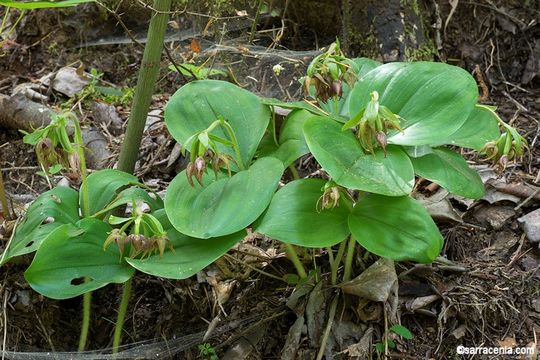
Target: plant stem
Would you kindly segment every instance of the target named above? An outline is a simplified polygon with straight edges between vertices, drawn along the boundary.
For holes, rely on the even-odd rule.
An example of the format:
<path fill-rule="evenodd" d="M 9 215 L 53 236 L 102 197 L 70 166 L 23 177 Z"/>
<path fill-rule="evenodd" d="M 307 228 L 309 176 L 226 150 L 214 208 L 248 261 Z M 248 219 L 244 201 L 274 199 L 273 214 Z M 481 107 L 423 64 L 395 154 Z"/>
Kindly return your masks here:
<path fill-rule="evenodd" d="M 294 180 L 296 180 L 300 179 L 300 178 L 299 174 L 297 170 L 294 166 L 294 164 L 292 164 L 289 166 L 289 170 L 290 170 Z"/>
<path fill-rule="evenodd" d="M 4 216 L 7 220 L 11 220 L 11 214 L 9 209 L 5 191 L 2 173 L 1 169 L 0 172 L 0 201 L 3 210 Z"/>
<path fill-rule="evenodd" d="M 337 274 L 345 249 L 345 248 L 347 241 L 345 240 L 341 242 L 339 247 L 338 252 L 335 258 L 331 263 L 331 284 L 336 286 L 337 282 Z M 329 248 L 329 252 L 333 249 Z"/>
<path fill-rule="evenodd" d="M 89 327 L 90 323 L 91 299 L 92 292 L 88 292 L 83 294 L 83 317 L 80 336 L 79 343 L 79 349 L 78 347 L 79 352 L 84 351 L 85 349 L 88 336 Z"/>
<path fill-rule="evenodd" d="M 330 306 L 329 315 L 326 327 L 321 340 L 321 346 L 320 348 L 316 359 L 318 360 L 322 360 L 327 344 L 330 333 L 332 327 L 336 312 L 338 303 L 338 298 L 339 298 L 338 294 L 336 294 Z"/>
<path fill-rule="evenodd" d="M 85 157 L 84 150 L 84 144 L 82 136 L 82 133 L 79 122 L 76 118 L 73 121 L 75 128 L 74 136 L 75 142 L 77 146 L 77 153 L 79 157 L 81 174 L 82 182 L 81 187 L 81 191 L 83 196 L 82 207 L 82 214 L 84 218 L 90 216 L 89 203 L 89 196 L 87 178 L 87 170 Z"/>
<path fill-rule="evenodd" d="M 236 158 L 237 158 L 237 164 L 240 170 L 245 170 L 246 168 L 243 162 L 237 139 L 234 132 L 233 128 L 226 121 L 222 120 L 221 123 L 224 128 L 225 128 L 232 143 Z"/>
<path fill-rule="evenodd" d="M 256 12 L 254 21 L 252 25 L 248 42 L 248 44 L 252 44 L 255 34 L 257 26 L 260 17 L 261 11 L 262 13 L 263 0 L 259 0 L 258 7 Z"/>
<path fill-rule="evenodd" d="M 301 262 L 292 244 L 285 243 L 285 248 L 288 256 L 290 260 L 291 260 L 297 271 L 297 272 L 301 279 L 307 278 L 307 274 L 304 267 Z"/>
<path fill-rule="evenodd" d="M 117 354 L 120 343 L 123 327 L 124 322 L 131 293 L 132 281 L 132 277 L 124 283 L 122 296 L 118 314 L 118 317 L 116 322 L 114 335 L 113 342 L 113 354 Z"/>
<path fill-rule="evenodd" d="M 79 158 L 82 183 L 80 190 L 82 194 L 82 215 L 84 219 L 90 215 L 89 204 L 89 198 L 87 176 L 87 170 L 84 149 L 84 144 L 80 124 L 77 118 L 73 115 L 72 120 L 75 129 L 74 134 L 74 142 L 75 140 L 77 154 Z M 83 294 L 83 316 L 80 336 L 79 345 L 79 351 L 84 351 L 87 341 L 90 323 L 91 305 L 91 299 L 92 293 L 88 292 Z"/>
<path fill-rule="evenodd" d="M 343 281 L 346 282 L 350 280 L 351 280 L 352 264 L 354 256 L 354 251 L 356 243 L 356 241 L 353 237 L 352 235 L 351 235 L 348 241 L 347 253 L 346 255 L 344 272 Z"/>
<path fill-rule="evenodd" d="M 153 15 L 149 26 L 147 43 L 145 47 L 143 58 L 136 87 L 131 111 L 125 136 L 118 163 L 118 169 L 126 172 L 133 173 L 138 156 L 140 144 L 153 92 L 158 75 L 162 49 L 172 0 L 154 0 L 153 9 L 159 11 Z"/>

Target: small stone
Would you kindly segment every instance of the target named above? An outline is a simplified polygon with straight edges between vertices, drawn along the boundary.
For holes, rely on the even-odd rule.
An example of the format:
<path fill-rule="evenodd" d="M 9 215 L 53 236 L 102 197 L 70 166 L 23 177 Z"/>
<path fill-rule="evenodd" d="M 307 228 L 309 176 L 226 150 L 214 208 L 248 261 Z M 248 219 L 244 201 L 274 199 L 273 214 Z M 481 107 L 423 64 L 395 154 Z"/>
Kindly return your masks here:
<path fill-rule="evenodd" d="M 498 230 L 502 229 L 515 214 L 515 210 L 510 206 L 485 206 L 476 211 L 474 215 L 477 220 L 481 223 L 486 225 L 490 225 L 494 230 Z"/>
<path fill-rule="evenodd" d="M 518 217 L 518 221 L 521 225 L 526 235 L 530 242 L 535 243 L 540 243 L 540 209 L 537 209 L 519 218 Z"/>
<path fill-rule="evenodd" d="M 538 297 L 532 301 L 532 305 L 535 311 L 540 314 L 540 297 Z"/>

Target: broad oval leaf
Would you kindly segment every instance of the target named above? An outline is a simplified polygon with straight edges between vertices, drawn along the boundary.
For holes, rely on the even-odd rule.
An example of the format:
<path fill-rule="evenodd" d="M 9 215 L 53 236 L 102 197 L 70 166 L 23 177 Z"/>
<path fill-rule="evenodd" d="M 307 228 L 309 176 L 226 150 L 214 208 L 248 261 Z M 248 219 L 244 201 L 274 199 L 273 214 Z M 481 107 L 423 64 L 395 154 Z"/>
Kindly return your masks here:
<path fill-rule="evenodd" d="M 170 99 L 165 110 L 165 120 L 168 130 L 178 143 L 184 144 L 189 137 L 205 129 L 221 116 L 228 122 L 235 132 L 243 164 L 249 164 L 269 123 L 270 117 L 270 111 L 268 107 L 262 104 L 261 99 L 252 93 L 228 82 L 216 80 L 201 80 L 191 82 L 181 87 Z M 218 143 L 218 149 L 234 157 L 234 151 L 229 147 Z M 218 127 L 211 133 L 224 138 L 229 138 L 223 130 Z"/>
<path fill-rule="evenodd" d="M 379 102 L 404 119 L 401 124 L 404 132 L 396 132 L 388 138 L 388 143 L 403 145 L 433 145 L 448 144 L 451 136 L 463 125 L 475 107 L 478 95 L 477 85 L 473 77 L 466 71 L 458 67 L 442 63 L 426 62 L 415 62 L 411 63 L 389 63 L 378 67 L 368 73 L 361 79 L 357 83 L 349 96 L 349 112 L 351 116 L 363 109 L 370 100 L 370 93 L 376 90 L 379 94 Z"/>
<path fill-rule="evenodd" d="M 79 220 L 78 193 L 73 189 L 66 187 L 57 187 L 42 194 L 31 204 L 26 213 L 23 222 L 17 226 L 15 233 L 8 247 L 0 259 L 0 265 L 10 260 L 11 258 L 32 252 L 38 249 L 43 241 L 53 230 L 62 225 L 67 224 L 74 224 Z"/>
<path fill-rule="evenodd" d="M 167 235 L 173 246 L 174 251 L 166 250 L 161 258 L 159 254 L 155 254 L 144 260 L 126 258 L 127 262 L 139 271 L 152 275 L 172 279 L 185 279 L 195 274 L 200 271 L 220 257 L 242 240 L 247 235 L 244 230 L 225 236 L 206 239 L 193 238 L 176 231 L 169 222 L 163 209 L 153 214 L 162 224 L 167 233 Z"/>
<path fill-rule="evenodd" d="M 259 152 L 259 156 L 270 156 L 280 159 L 286 168 L 296 160 L 309 152 L 304 136 L 303 127 L 306 121 L 314 115 L 305 110 L 294 110 L 285 119 L 279 134 L 279 146 L 275 145 L 274 139 L 269 139 L 268 143 L 263 151 Z"/>
<path fill-rule="evenodd" d="M 267 210 L 254 226 L 254 231 L 286 243 L 307 247 L 322 247 L 331 246 L 343 240 L 350 234 L 347 221 L 352 206 L 351 202 L 342 195 L 339 202 L 339 206 L 332 209 L 318 211 L 317 205 L 326 181 L 319 179 L 303 179 L 290 182 L 278 191 L 274 196 Z"/>
<path fill-rule="evenodd" d="M 113 169 L 105 169 L 94 172 L 88 176 L 88 183 L 89 205 L 90 215 L 93 215 L 104 208 L 106 206 L 117 196 L 117 191 L 126 186 L 138 182 L 137 177 L 128 173 Z M 83 197 L 81 191 L 80 198 L 81 207 L 82 207 Z"/>
<path fill-rule="evenodd" d="M 284 170 L 283 164 L 277 158 L 267 157 L 258 160 L 247 170 L 236 173 L 230 178 L 225 174 L 219 173 L 216 180 L 211 171 L 203 176 L 204 188 L 197 184 L 193 187 L 189 185 L 185 171 L 182 172 L 175 177 L 169 186 L 165 198 L 165 208 L 172 225 L 180 232 L 192 237 L 201 238 L 219 237 L 237 232 L 252 223 L 266 208 L 270 202 Z"/>
<path fill-rule="evenodd" d="M 408 194 L 412 191 L 414 180 L 414 172 L 410 160 L 403 150 L 396 146 L 388 146 L 386 157 L 383 151 L 379 149 L 373 154 L 365 154 L 359 142 L 351 131 L 342 131 L 340 124 L 325 117 L 315 117 L 308 120 L 304 126 L 304 130 L 307 143 L 311 152 L 320 164 L 330 175 L 335 182 L 345 187 L 370 192 L 391 196 L 400 196 Z"/>
<path fill-rule="evenodd" d="M 32 263 L 25 273 L 25 278 L 33 289 L 43 295 L 55 299 L 65 299 L 75 297 L 102 287 L 110 283 L 123 283 L 133 276 L 135 270 L 131 266 L 120 260 L 120 254 L 117 246 L 109 246 L 105 252 L 102 246 L 112 228 L 105 222 L 94 219 L 83 219 L 77 225 L 65 224 L 51 232 L 36 253 Z"/>
<path fill-rule="evenodd" d="M 471 148 L 478 151 L 482 149 L 486 143 L 497 140 L 500 136 L 499 124 L 496 117 L 492 111 L 482 105 L 476 105 L 476 106 L 462 126 L 454 133 L 449 136 L 449 141 L 446 143 L 467 148 Z"/>
<path fill-rule="evenodd" d="M 414 168 L 416 174 L 440 185 L 450 192 L 467 198 L 478 199 L 482 198 L 485 192 L 483 183 L 480 177 L 476 171 L 470 168 L 465 160 L 462 156 L 448 149 L 440 148 L 435 148 L 432 153 L 421 157 L 411 158 Z"/>
<path fill-rule="evenodd" d="M 358 201 L 349 217 L 349 226 L 352 234 L 359 243 L 369 251 L 379 256 L 398 261 L 409 260 L 425 263 L 432 262 L 439 254 L 443 245 L 443 239 L 437 227 L 424 207 L 416 201 L 408 196 L 398 197 L 388 197 L 374 194 L 370 194 Z"/>

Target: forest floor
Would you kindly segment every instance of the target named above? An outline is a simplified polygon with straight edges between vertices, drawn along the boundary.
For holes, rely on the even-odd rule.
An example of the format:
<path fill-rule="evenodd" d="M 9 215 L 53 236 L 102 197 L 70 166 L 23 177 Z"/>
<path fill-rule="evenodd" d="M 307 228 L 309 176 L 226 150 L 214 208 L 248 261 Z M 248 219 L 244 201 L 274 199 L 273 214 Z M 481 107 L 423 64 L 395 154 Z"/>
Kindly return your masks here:
<path fill-rule="evenodd" d="M 444 3 L 439 11 L 445 27 L 440 58 L 475 73 L 486 104 L 497 105 L 500 116 L 514 125 L 527 139 L 531 148 L 521 162 L 510 166 L 498 175 L 473 156 L 468 160 L 482 172 L 488 190 L 485 198 L 471 203 L 455 198 L 432 201 L 438 206 L 446 205 L 436 218 L 446 241 L 442 254 L 450 264 L 421 265 L 398 263 L 399 289 L 396 312 L 401 322 L 415 335 L 412 341 L 399 340 L 390 358 L 421 359 L 469 359 L 456 354 L 457 346 L 540 347 L 540 234 L 531 230 L 526 234 L 520 218 L 540 208 L 540 94 L 539 79 L 540 34 L 537 11 L 491 3 L 487 6 L 460 3 L 450 16 L 451 7 Z M 243 261 L 280 277 L 295 271 L 277 243 L 257 240 L 234 249 L 220 267 L 212 265 L 190 279 L 175 281 L 138 274 L 135 278 L 123 337 L 125 358 L 150 358 L 151 351 L 171 354 L 154 358 L 211 359 L 201 353 L 198 345 L 209 344 L 222 359 L 278 359 L 297 316 L 286 304 L 295 289 L 245 266 Z M 113 99 L 113 106 L 98 110 L 90 99 L 106 104 L 108 100 L 90 93 L 87 98 L 72 100 L 55 90 L 45 89 L 41 102 L 54 109 L 69 102 L 85 126 L 104 129 L 108 157 L 103 165 L 112 166 L 117 160 L 130 103 L 130 90 L 135 84 L 143 47 L 130 43 L 113 18 L 107 16 L 100 27 L 95 25 L 96 10 L 86 4 L 76 16 L 73 11 L 36 11 L 26 15 L 16 29 L 16 37 L 0 49 L 0 94 L 9 95 L 22 83 L 33 83 L 67 65 L 103 73 L 101 85 L 120 87 L 126 97 Z M 79 358 L 76 351 L 81 318 L 82 298 L 58 301 L 45 298 L 31 289 L 22 276 L 32 257 L 25 256 L 0 268 L 0 350 L 9 351 L 7 358 L 20 359 Z M 194 58 L 232 64 L 235 81 L 262 95 L 290 100 L 301 96 L 297 79 L 318 50 L 306 39 L 298 49 L 267 49 L 272 32 L 260 33 L 255 46 L 247 46 L 246 27 L 233 30 L 227 37 L 185 41 L 168 44 L 176 61 Z M 165 57 L 142 145 L 136 175 L 158 191 L 164 189 L 183 164 L 163 123 L 163 108 L 170 95 L 186 81 L 179 74 L 167 68 L 169 62 Z M 0 164 L 9 198 L 18 217 L 24 214 L 24 206 L 49 187 L 44 178 L 35 173 L 39 170 L 32 147 L 23 143 L 21 132 L 0 127 Z M 371 346 L 382 338 L 387 307 L 379 303 L 360 302 L 349 298 L 340 320 L 344 332 L 333 347 L 335 358 L 370 358 L 357 348 Z M 110 285 L 93 293 L 90 333 L 87 358 L 113 358 L 98 351 L 110 348 L 122 287 Z M 0 253 L 5 248 L 13 226 L 5 211 L 0 212 Z M 314 359 L 317 351 L 303 334 L 297 359 Z M 418 194 L 435 200 L 440 192 L 425 182 L 417 187 Z M 327 258 L 321 253 L 308 254 L 323 274 L 329 271 Z M 275 77 L 271 67 L 284 58 L 288 59 L 282 77 Z M 225 50 L 205 51 L 215 43 L 230 46 Z M 305 158 L 297 164 L 301 173 L 311 166 Z M 109 45 L 92 45 L 96 39 L 105 39 Z M 490 357 L 485 359 L 513 358 L 530 359 L 534 357 Z M 202 339 L 210 327 L 214 329 L 207 339 Z M 540 224 L 540 213 L 530 225 Z M 127 26 L 137 27 L 136 21 L 126 21 Z M 223 265 L 231 271 L 224 275 Z"/>

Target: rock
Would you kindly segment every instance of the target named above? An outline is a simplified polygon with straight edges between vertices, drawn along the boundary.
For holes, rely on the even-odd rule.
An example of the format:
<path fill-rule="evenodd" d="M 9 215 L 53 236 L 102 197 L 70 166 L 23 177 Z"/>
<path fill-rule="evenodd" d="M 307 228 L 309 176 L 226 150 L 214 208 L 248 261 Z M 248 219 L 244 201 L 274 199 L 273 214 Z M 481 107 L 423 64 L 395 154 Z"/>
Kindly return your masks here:
<path fill-rule="evenodd" d="M 121 134 L 122 130 L 123 122 L 116 110 L 115 106 L 108 104 L 100 102 L 94 102 L 92 105 L 92 112 L 94 120 L 96 124 L 103 124 L 107 127 L 111 134 L 116 135 Z"/>
<path fill-rule="evenodd" d="M 500 230 L 507 224 L 508 220 L 512 218 L 515 214 L 515 210 L 510 206 L 485 206 L 480 208 L 475 212 L 474 217 L 481 223 L 485 225 L 489 225 L 495 230 Z"/>
<path fill-rule="evenodd" d="M 59 69 L 55 76 L 54 72 L 40 79 L 41 83 L 46 86 L 49 86 L 52 77 L 52 88 L 57 91 L 69 97 L 72 97 L 76 94 L 83 90 L 86 85 L 90 82 L 91 75 L 83 72 L 80 75 L 78 69 L 71 67 L 64 67 Z"/>
<path fill-rule="evenodd" d="M 521 225 L 528 239 L 533 243 L 540 243 L 540 209 L 537 209 L 519 218 L 518 217 L 518 221 Z"/>

